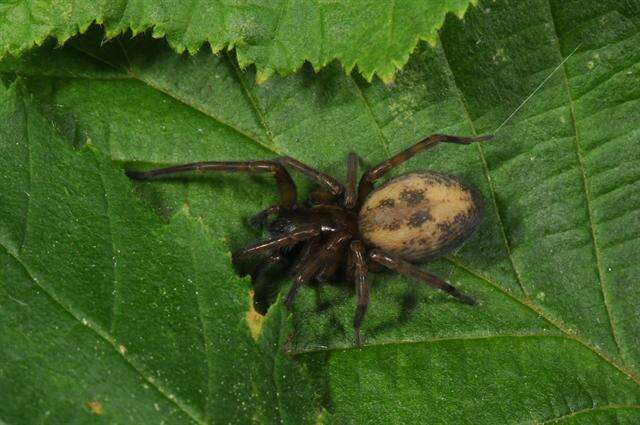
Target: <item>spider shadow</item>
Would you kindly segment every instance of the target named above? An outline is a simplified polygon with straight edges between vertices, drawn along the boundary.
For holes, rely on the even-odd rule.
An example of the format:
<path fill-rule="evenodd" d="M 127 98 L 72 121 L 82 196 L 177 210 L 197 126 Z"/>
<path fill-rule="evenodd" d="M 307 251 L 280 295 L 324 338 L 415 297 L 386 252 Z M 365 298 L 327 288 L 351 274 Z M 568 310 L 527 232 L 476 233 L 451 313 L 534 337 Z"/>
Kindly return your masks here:
<path fill-rule="evenodd" d="M 320 315 L 327 315 L 326 324 L 319 332 L 315 332 L 313 336 L 314 344 L 318 343 L 322 346 L 329 347 L 334 343 L 338 341 L 347 341 L 351 338 L 350 329 L 340 318 L 338 311 L 332 307 L 343 305 L 354 299 L 355 293 L 355 288 L 347 284 L 345 279 L 330 280 L 332 281 L 322 282 L 314 281 L 308 285 L 314 292 L 312 313 L 317 316 Z M 328 285 L 339 290 L 331 293 L 328 297 L 322 290 L 321 286 Z M 309 320 L 308 316 L 305 320 Z"/>
<path fill-rule="evenodd" d="M 365 324 L 365 333 L 372 338 L 379 337 L 388 334 L 409 323 L 415 315 L 416 311 L 421 304 L 429 302 L 432 298 L 427 296 L 427 291 L 433 291 L 433 288 L 425 288 L 422 283 L 410 280 L 409 278 L 402 278 L 407 285 L 403 291 L 395 294 L 392 298 L 393 302 L 400 307 L 399 312 L 396 316 L 367 329 Z M 377 274 L 385 277 L 382 280 L 393 274 L 387 271 L 382 271 Z M 447 281 L 451 280 L 452 268 L 449 272 L 442 276 Z M 390 284 L 395 284 L 384 281 L 379 281 L 379 286 Z M 445 298 L 442 302 L 456 302 Z M 375 287 L 372 292 L 374 295 Z M 371 300 L 375 303 L 375 299 Z"/>
<path fill-rule="evenodd" d="M 392 330 L 409 322 L 418 305 L 419 301 L 417 288 L 412 287 L 393 299 L 400 305 L 400 311 L 396 318 L 394 319 L 383 322 L 374 327 L 367 330 L 367 334 L 372 337 L 384 334 Z"/>
<path fill-rule="evenodd" d="M 278 191 L 277 186 L 269 176 L 224 172 L 222 173 L 196 173 L 163 177 L 145 181 L 137 181 L 133 189 L 140 199 L 152 208 L 161 219 L 168 221 L 179 209 L 184 208 L 194 211 L 207 222 L 215 220 L 219 222 L 221 215 L 230 217 L 222 223 L 234 227 L 226 233 L 230 235 L 231 247 L 235 249 L 246 244 L 247 237 L 246 233 L 252 233 L 256 239 L 260 236 L 259 232 L 247 224 L 248 218 L 258 211 L 270 205 L 278 202 Z M 240 232 L 241 239 L 234 237 Z M 230 214 L 226 213 L 231 210 Z"/>

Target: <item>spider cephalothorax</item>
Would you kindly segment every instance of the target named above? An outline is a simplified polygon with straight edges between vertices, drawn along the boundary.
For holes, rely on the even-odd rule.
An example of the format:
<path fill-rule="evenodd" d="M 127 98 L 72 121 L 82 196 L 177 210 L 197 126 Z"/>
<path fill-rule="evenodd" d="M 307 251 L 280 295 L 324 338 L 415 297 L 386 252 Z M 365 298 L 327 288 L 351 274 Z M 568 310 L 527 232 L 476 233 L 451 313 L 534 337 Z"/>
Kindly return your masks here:
<path fill-rule="evenodd" d="M 291 255 L 295 255 L 290 267 L 293 283 L 285 298 L 285 305 L 290 308 L 300 287 L 313 279 L 325 281 L 339 274 L 355 284 L 357 303 L 354 324 L 356 343 L 361 344 L 360 327 L 369 302 L 368 268 L 375 263 L 444 291 L 464 303 L 474 305 L 475 301 L 435 275 L 429 274 L 411 263 L 432 260 L 457 247 L 478 227 L 482 214 L 482 201 L 475 190 L 465 185 L 456 176 L 430 171 L 422 171 L 399 175 L 375 189 L 373 184 L 389 171 L 420 152 L 441 142 L 464 144 L 487 140 L 492 136 L 474 138 L 443 135 L 432 135 L 365 172 L 358 184 L 356 180 L 358 157 L 352 153 L 347 157 L 347 181 L 344 185 L 334 178 L 288 157 L 283 157 L 268 161 L 223 161 L 194 163 L 147 171 L 128 171 L 127 176 L 136 179 L 149 179 L 176 173 L 196 170 L 209 171 L 239 171 L 253 173 L 272 173 L 276 179 L 280 194 L 280 202 L 256 214 L 252 219 L 253 224 L 266 227 L 270 235 L 269 239 L 236 251 L 233 255 L 234 261 L 250 256 L 260 256 L 263 263 L 275 263 Z M 297 203 L 296 187 L 285 166 L 305 174 L 319 186 L 310 195 L 307 203 Z"/>

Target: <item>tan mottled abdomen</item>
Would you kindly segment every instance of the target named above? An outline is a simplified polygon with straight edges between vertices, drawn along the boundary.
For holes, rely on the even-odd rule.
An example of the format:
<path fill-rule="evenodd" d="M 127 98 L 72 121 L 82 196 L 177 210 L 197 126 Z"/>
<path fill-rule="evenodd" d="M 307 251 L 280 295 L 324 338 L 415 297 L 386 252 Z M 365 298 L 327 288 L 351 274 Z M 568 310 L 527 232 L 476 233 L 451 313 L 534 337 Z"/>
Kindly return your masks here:
<path fill-rule="evenodd" d="M 409 261 L 427 260 L 444 254 L 459 245 L 478 227 L 482 214 L 482 201 L 474 190 L 463 184 L 456 176 L 430 171 L 423 171 L 400 175 L 387 182 L 372 192 L 365 201 L 359 213 L 359 228 L 364 241 L 385 251 Z"/>

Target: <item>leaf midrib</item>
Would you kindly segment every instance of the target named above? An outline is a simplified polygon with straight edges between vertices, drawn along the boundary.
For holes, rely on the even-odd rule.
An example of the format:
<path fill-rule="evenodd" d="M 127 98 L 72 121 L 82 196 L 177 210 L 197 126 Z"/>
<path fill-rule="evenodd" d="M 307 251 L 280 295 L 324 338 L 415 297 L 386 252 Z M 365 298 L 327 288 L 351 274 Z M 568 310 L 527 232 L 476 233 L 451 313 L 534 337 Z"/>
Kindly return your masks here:
<path fill-rule="evenodd" d="M 197 271 L 197 260 L 196 262 L 193 243 L 191 243 L 189 247 L 189 255 L 194 273 L 194 280 L 197 282 L 195 286 L 196 296 L 196 302 L 200 324 L 202 330 L 201 334 L 205 359 L 206 373 L 206 386 L 205 403 L 203 411 L 205 423 L 209 423 L 210 418 L 209 409 L 211 393 L 211 380 L 212 360 L 213 356 L 210 355 L 212 344 L 209 335 L 207 323 L 204 317 L 203 297 L 204 293 L 200 287 L 200 277 Z M 191 220 L 193 220 L 188 212 L 185 215 Z"/>

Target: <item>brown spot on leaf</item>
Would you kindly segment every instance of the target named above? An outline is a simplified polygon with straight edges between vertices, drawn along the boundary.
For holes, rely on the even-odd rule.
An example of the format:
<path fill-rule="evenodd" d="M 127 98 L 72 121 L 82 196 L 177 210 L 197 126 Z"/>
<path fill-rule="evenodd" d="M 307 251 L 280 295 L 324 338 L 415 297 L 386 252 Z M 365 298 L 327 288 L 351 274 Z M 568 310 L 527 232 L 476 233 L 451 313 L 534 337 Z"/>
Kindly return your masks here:
<path fill-rule="evenodd" d="M 254 291 L 249 291 L 249 309 L 246 314 L 245 319 L 249 328 L 252 338 L 257 341 L 261 333 L 262 325 L 263 327 L 264 316 L 257 312 L 254 308 Z"/>
<path fill-rule="evenodd" d="M 92 414 L 97 416 L 102 415 L 103 411 L 103 407 L 102 403 L 96 400 L 92 400 L 94 401 L 88 401 L 84 404 L 89 410 Z"/>

